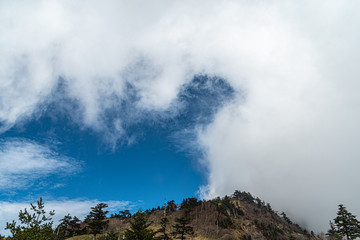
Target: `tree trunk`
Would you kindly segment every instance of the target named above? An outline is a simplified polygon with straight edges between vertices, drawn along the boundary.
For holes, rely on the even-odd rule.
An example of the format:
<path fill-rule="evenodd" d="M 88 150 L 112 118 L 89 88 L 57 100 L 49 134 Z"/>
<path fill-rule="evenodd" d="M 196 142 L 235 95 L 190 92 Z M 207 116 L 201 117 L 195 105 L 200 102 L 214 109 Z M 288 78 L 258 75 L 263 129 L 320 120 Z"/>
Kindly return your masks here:
<path fill-rule="evenodd" d="M 96 234 L 93 235 L 93 240 L 96 240 Z"/>

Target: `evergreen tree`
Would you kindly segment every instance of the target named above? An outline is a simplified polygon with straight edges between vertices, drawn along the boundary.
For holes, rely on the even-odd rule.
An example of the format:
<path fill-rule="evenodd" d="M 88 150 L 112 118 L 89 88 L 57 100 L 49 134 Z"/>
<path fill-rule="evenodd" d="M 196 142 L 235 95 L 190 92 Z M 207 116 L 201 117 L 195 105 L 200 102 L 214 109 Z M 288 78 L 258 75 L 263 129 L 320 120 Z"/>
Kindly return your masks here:
<path fill-rule="evenodd" d="M 103 231 L 108 225 L 109 221 L 104 219 L 106 219 L 106 215 L 108 211 L 103 209 L 108 208 L 108 205 L 104 203 L 100 203 L 96 205 L 97 206 L 90 208 L 92 209 L 88 216 L 84 219 L 87 224 L 91 234 L 93 234 L 93 239 L 96 240 L 96 235 L 103 232 Z"/>
<path fill-rule="evenodd" d="M 167 202 L 167 206 L 166 209 L 168 213 L 171 213 L 176 211 L 177 210 L 177 206 L 174 200 L 169 201 Z"/>
<path fill-rule="evenodd" d="M 286 217 L 288 216 L 284 213 L 286 212 L 282 212 L 281 215 L 285 221 L 289 224 L 293 224 L 291 220 L 290 221 L 289 217 Z"/>
<path fill-rule="evenodd" d="M 185 210 L 195 208 L 195 207 L 200 205 L 201 203 L 201 201 L 198 201 L 198 199 L 194 197 L 190 197 L 192 198 L 188 198 L 184 199 L 180 206 L 180 210 Z"/>
<path fill-rule="evenodd" d="M 266 204 L 266 208 L 270 213 L 274 213 L 274 212 L 270 204 L 268 203 Z"/>
<path fill-rule="evenodd" d="M 330 225 L 330 229 L 328 231 L 327 235 L 328 235 L 330 240 L 341 240 L 342 238 L 342 237 L 337 231 L 332 221 L 329 222 Z"/>
<path fill-rule="evenodd" d="M 58 235 L 62 235 L 65 239 L 65 237 L 70 237 L 71 234 L 70 233 L 69 224 L 72 219 L 72 218 L 69 213 L 68 215 L 64 216 L 65 217 L 59 220 L 60 222 L 57 228 L 57 233 Z"/>
<path fill-rule="evenodd" d="M 55 213 L 51 210 L 47 216 L 46 212 L 44 208 L 44 203 L 41 197 L 36 205 L 30 204 L 31 206 L 29 211 L 25 208 L 24 210 L 19 212 L 19 216 L 20 226 L 14 220 L 10 223 L 6 223 L 6 230 L 10 230 L 14 240 L 47 240 L 64 239 L 60 236 L 57 236 L 52 227 L 53 224 L 52 217 Z"/>
<path fill-rule="evenodd" d="M 155 232 L 150 229 L 148 229 L 151 224 L 147 222 L 147 219 L 145 215 L 141 210 L 134 215 L 134 219 L 130 224 L 130 229 L 125 230 L 125 238 L 128 240 L 150 240 L 154 239 Z"/>
<path fill-rule="evenodd" d="M 176 218 L 175 222 L 177 223 L 172 227 L 174 227 L 174 231 L 173 232 L 174 238 L 183 240 L 186 239 L 186 235 L 193 235 L 194 233 L 193 228 L 189 225 L 190 223 L 190 219 L 186 217 L 182 217 L 180 218 Z"/>
<path fill-rule="evenodd" d="M 169 240 L 170 238 L 169 234 L 167 232 L 167 226 L 169 222 L 168 218 L 167 217 L 163 217 L 160 222 L 161 228 L 156 232 L 160 233 L 160 236 L 157 237 L 158 240 Z"/>
<path fill-rule="evenodd" d="M 60 219 L 60 223 L 57 230 L 59 236 L 60 234 L 63 235 L 65 237 L 70 237 L 74 236 L 79 235 L 82 233 L 81 230 L 80 222 L 82 221 L 75 216 L 73 217 L 69 214 L 68 214 L 62 219 Z"/>
<path fill-rule="evenodd" d="M 123 211 L 119 211 L 119 213 L 111 214 L 111 217 L 116 218 L 117 218 L 123 221 L 124 220 L 126 220 L 130 218 L 131 216 L 131 214 L 129 210 L 125 210 Z"/>
<path fill-rule="evenodd" d="M 118 240 L 118 238 L 117 234 L 112 231 L 109 232 L 109 234 L 108 232 L 104 238 L 104 240 Z"/>
<path fill-rule="evenodd" d="M 241 200 L 242 196 L 242 194 L 239 190 L 235 190 L 233 194 L 233 198 L 238 199 L 236 200 Z"/>
<path fill-rule="evenodd" d="M 70 221 L 69 226 L 72 231 L 72 236 L 75 236 L 84 234 L 84 229 L 81 228 L 81 220 L 75 216 L 74 216 L 72 220 Z"/>
<path fill-rule="evenodd" d="M 346 237 L 347 240 L 350 240 L 355 239 L 360 236 L 360 223 L 353 214 L 347 211 L 345 207 L 342 204 L 338 205 L 339 209 L 338 208 L 337 216 L 334 220 L 334 223 L 330 221 L 330 228 L 328 232 L 328 235 L 333 239 L 337 239 L 342 237 Z"/>
<path fill-rule="evenodd" d="M 236 190 L 233 195 L 233 197 L 237 200 L 239 200 L 244 201 L 251 204 L 252 202 L 253 204 L 255 199 L 249 192 L 247 193 L 248 192 L 243 192 Z"/>

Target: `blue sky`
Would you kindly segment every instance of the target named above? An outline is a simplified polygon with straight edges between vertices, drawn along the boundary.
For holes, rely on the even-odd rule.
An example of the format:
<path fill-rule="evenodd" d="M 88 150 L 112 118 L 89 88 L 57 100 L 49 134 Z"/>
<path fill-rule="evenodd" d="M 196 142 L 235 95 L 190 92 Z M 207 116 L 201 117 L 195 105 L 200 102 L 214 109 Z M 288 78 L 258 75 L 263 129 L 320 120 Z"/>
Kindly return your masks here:
<path fill-rule="evenodd" d="M 195 141 L 192 131 L 195 126 L 209 123 L 220 106 L 231 99 L 234 90 L 222 79 L 203 76 L 195 76 L 191 82 L 183 87 L 176 100 L 180 106 L 177 113 L 169 117 L 149 119 L 127 124 L 127 137 L 132 139 L 131 142 L 121 140 L 109 143 L 101 134 L 70 121 L 73 112 L 62 109 L 61 104 L 65 104 L 70 108 L 75 108 L 76 102 L 65 99 L 60 103 L 54 102 L 45 107 L 38 116 L 14 126 L 2 134 L 2 141 L 12 144 L 25 143 L 44 146 L 56 152 L 55 158 L 60 159 L 64 157 L 68 158 L 69 167 L 77 168 L 69 173 L 58 173 L 56 169 L 52 172 L 44 176 L 38 175 L 28 180 L 22 188 L 11 193 L 3 192 L 1 197 L 6 200 L 49 196 L 56 199 L 61 197 L 98 199 L 103 201 L 114 200 L 126 200 L 136 203 L 135 211 L 139 208 L 147 209 L 158 205 L 162 205 L 165 198 L 179 202 L 184 198 L 192 196 L 198 196 L 198 186 L 205 184 L 204 171 L 205 166 L 198 163 L 197 159 L 202 158 L 202 149 L 198 148 L 191 143 Z M 125 114 L 131 115 L 132 109 L 123 105 L 134 105 L 135 96 L 126 102 L 114 106 L 110 115 Z M 63 90 L 61 86 L 55 89 L 54 96 Z M 106 121 L 113 120 L 111 115 Z"/>
<path fill-rule="evenodd" d="M 249 192 L 271 203 L 274 209 L 285 211 L 294 221 L 317 231 L 326 231 L 339 203 L 343 203 L 354 214 L 360 215 L 358 186 L 360 152 L 358 146 L 359 126 L 359 77 L 360 35 L 355 29 L 360 20 L 357 10 L 360 6 L 352 1 L 300 2 L 276 1 L 215 1 L 210 0 L 188 1 L 147 1 L 89 0 L 86 5 L 69 0 L 29 1 L 0 0 L 0 229 L 6 221 L 16 218 L 18 211 L 42 196 L 49 207 L 56 209 L 59 218 L 69 212 L 82 218 L 98 201 L 107 201 L 112 211 L 125 208 L 135 209 L 152 207 L 163 203 L 164 199 L 180 201 L 185 197 L 196 196 L 207 199 L 232 193 L 236 189 Z"/>
<path fill-rule="evenodd" d="M 33 166 L 42 161 L 54 164 L 53 168 L 47 170 L 47 166 L 35 167 L 13 173 L 11 177 L 12 182 L 6 182 L 6 186 L 1 186 L 4 190 L 0 196 L 2 201 L 27 201 L 31 202 L 41 197 L 50 201 L 58 199 L 94 199 L 98 201 L 110 202 L 115 200 L 127 203 L 111 209 L 117 211 L 125 208 L 135 211 L 163 205 L 164 200 L 175 200 L 178 204 L 185 198 L 193 196 L 199 197 L 199 186 L 206 184 L 206 166 L 197 161 L 203 157 L 203 150 L 195 142 L 194 128 L 207 125 L 212 120 L 218 109 L 232 99 L 234 91 L 224 79 L 202 75 L 196 75 L 189 83 L 183 86 L 173 104 L 177 105 L 175 113 L 168 113 L 162 116 L 155 112 L 146 119 L 133 122 L 131 115 L 138 98 L 131 90 L 132 86 L 127 87 L 132 96 L 109 109 L 109 115 L 102 124 L 109 125 L 116 116 L 126 114 L 131 119 L 127 122 L 126 136 L 114 141 L 106 138 L 100 133 L 72 121 L 74 111 L 67 111 L 71 109 L 76 109 L 78 104 L 75 100 L 67 98 L 65 93 L 66 87 L 63 83 L 63 79 L 59 79 L 59 84 L 54 89 L 52 93 L 54 101 L 40 107 L 42 111 L 35 116 L 11 127 L 1 135 L 1 142 L 3 146 L 1 157 L 16 155 L 14 148 L 29 152 L 35 152 L 30 155 L 33 159 Z M 24 178 L 18 177 L 22 174 L 30 174 Z M 28 158 L 30 154 L 22 154 Z"/>

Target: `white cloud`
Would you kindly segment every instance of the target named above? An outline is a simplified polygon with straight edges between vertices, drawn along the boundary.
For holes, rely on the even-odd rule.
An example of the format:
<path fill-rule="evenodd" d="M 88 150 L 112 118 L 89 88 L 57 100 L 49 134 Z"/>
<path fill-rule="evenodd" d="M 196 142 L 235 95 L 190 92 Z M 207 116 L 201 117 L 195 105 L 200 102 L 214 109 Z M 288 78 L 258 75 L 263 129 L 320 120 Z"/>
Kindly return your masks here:
<path fill-rule="evenodd" d="M 81 169 L 79 163 L 72 159 L 59 155 L 55 152 L 46 146 L 40 145 L 25 139 L 5 139 L 0 144 L 0 189 L 6 190 L 21 189 L 25 189 L 31 187 L 34 182 L 50 176 L 56 175 L 71 174 L 76 172 Z"/>
<path fill-rule="evenodd" d="M 191 79 L 195 72 L 223 76 L 241 96 L 218 113 L 214 122 L 199 133 L 199 142 L 207 151 L 206 161 L 209 172 L 209 192 L 214 195 L 228 193 L 236 188 L 247 189 L 304 220 L 313 228 L 325 230 L 337 203 L 343 202 L 359 214 L 360 210 L 354 201 L 360 197 L 355 190 L 360 179 L 357 175 L 359 151 L 356 145 L 359 128 L 358 65 L 360 32 L 355 30 L 360 19 L 356 11 L 360 6 L 352 1 L 303 2 L 273 1 L 150 1 L 98 1 L 92 0 L 85 5 L 71 1 L 40 1 L 28 3 L 21 1 L 1 1 L 0 6 L 0 117 L 4 129 L 36 113 L 38 104 L 47 99 L 59 76 L 64 78 L 69 87 L 69 95 L 81 103 L 83 112 L 72 113 L 74 119 L 81 119 L 84 124 L 100 132 L 103 128 L 104 111 L 119 108 L 119 101 L 126 96 L 124 85 L 128 80 L 134 85 L 140 97 L 134 116 L 141 117 L 144 111 L 168 109 L 176 97 L 180 87 Z M 113 125 L 119 130 L 106 131 L 114 134 L 110 139 L 116 140 L 126 132 L 120 119 L 114 119 Z"/>
<path fill-rule="evenodd" d="M 96 200 L 84 200 L 80 199 L 66 200 L 52 200 L 48 201 L 45 199 L 43 199 L 45 207 L 45 211 L 49 212 L 50 211 L 55 210 L 55 214 L 53 218 L 54 225 L 57 225 L 59 220 L 63 218 L 65 215 L 69 214 L 72 216 L 77 216 L 80 220 L 84 220 L 85 216 L 88 215 L 92 208 L 102 201 Z M 0 201 L 0 234 L 4 235 L 9 235 L 9 232 L 4 230 L 5 224 L 7 222 L 11 222 L 14 220 L 19 223 L 18 220 L 18 215 L 19 211 L 25 209 L 25 208 L 30 209 L 30 202 L 16 202 Z M 132 209 L 135 205 L 128 201 L 104 201 L 109 207 L 105 210 L 109 210 L 111 212 L 116 212 L 120 210 L 128 209 Z M 32 203 L 36 205 L 37 200 Z"/>

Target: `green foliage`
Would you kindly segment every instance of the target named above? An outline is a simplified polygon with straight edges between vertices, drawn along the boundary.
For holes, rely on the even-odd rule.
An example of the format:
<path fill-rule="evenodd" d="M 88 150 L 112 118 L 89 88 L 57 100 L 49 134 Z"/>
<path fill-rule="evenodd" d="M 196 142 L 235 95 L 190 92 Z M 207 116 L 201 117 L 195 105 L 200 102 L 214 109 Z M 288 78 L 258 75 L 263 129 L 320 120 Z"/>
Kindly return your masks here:
<path fill-rule="evenodd" d="M 117 218 L 121 220 L 126 220 L 130 218 L 131 218 L 131 214 L 129 210 L 125 210 L 123 211 L 119 211 L 119 213 L 111 214 L 112 219 L 113 218 Z"/>
<path fill-rule="evenodd" d="M 188 198 L 184 199 L 180 206 L 180 210 L 186 210 L 184 211 L 188 210 L 188 211 L 200 205 L 201 203 L 201 201 L 198 201 L 198 199 L 194 197 L 190 197 L 192 198 Z"/>
<path fill-rule="evenodd" d="M 176 224 L 172 227 L 174 228 L 173 234 L 175 239 L 179 239 L 183 240 L 186 239 L 186 235 L 193 235 L 194 233 L 193 228 L 189 225 L 190 223 L 190 219 L 186 217 L 182 217 L 180 218 L 176 218 L 175 221 Z"/>
<path fill-rule="evenodd" d="M 149 229 L 148 229 L 151 224 L 147 222 L 147 219 L 145 215 L 141 210 L 134 215 L 134 219 L 130 224 L 130 229 L 125 230 L 125 238 L 128 240 L 150 240 L 154 239 L 155 232 L 153 230 Z"/>
<path fill-rule="evenodd" d="M 291 220 L 289 219 L 285 213 L 286 212 L 282 212 L 281 215 L 284 220 L 289 224 L 293 224 Z"/>
<path fill-rule="evenodd" d="M 275 240 L 279 239 L 279 235 L 280 235 L 284 233 L 283 230 L 282 230 L 275 225 L 271 223 L 265 224 L 267 223 L 261 222 L 260 222 L 256 219 L 254 223 L 255 223 L 256 227 L 260 230 L 265 238 L 269 240 Z"/>
<path fill-rule="evenodd" d="M 161 234 L 155 239 L 162 240 L 169 240 L 170 238 L 169 234 L 167 232 L 167 226 L 169 222 L 168 218 L 166 217 L 162 217 L 160 223 L 161 226 L 160 229 L 156 232 Z"/>
<path fill-rule="evenodd" d="M 266 210 L 271 213 L 275 213 L 270 204 L 268 202 L 266 205 Z"/>
<path fill-rule="evenodd" d="M 225 210 L 224 214 L 225 213 L 228 211 L 225 211 L 233 207 L 232 203 L 231 203 L 230 199 L 226 194 L 224 198 L 223 197 L 221 201 L 221 205 L 220 205 L 221 207 L 222 205 Z M 230 214 L 225 214 L 228 215 Z"/>
<path fill-rule="evenodd" d="M 56 240 L 65 239 L 61 236 L 57 236 L 52 227 L 53 224 L 52 217 L 54 215 L 54 211 L 50 211 L 47 216 L 46 212 L 44 208 L 44 203 L 41 197 L 36 205 L 31 204 L 30 210 L 25 209 L 19 211 L 19 216 L 20 226 L 14 220 L 10 223 L 7 223 L 5 229 L 10 230 L 14 240 Z"/>
<path fill-rule="evenodd" d="M 330 229 L 328 231 L 327 235 L 328 235 L 330 240 L 341 240 L 342 238 L 343 237 L 339 234 L 332 221 L 329 221 L 330 227 Z"/>
<path fill-rule="evenodd" d="M 188 198 L 184 199 L 180 206 L 180 210 L 183 210 L 185 215 L 188 217 L 190 212 L 191 212 L 191 210 L 195 208 L 195 207 L 200 205 L 202 203 L 196 199 L 198 198 L 190 197 L 192 198 Z"/>
<path fill-rule="evenodd" d="M 167 203 L 166 212 L 169 213 L 175 212 L 177 210 L 177 206 L 174 200 L 169 201 Z"/>
<path fill-rule="evenodd" d="M 244 213 L 242 209 L 234 204 L 234 200 L 229 197 L 230 196 L 226 196 L 222 198 L 217 198 L 211 201 L 216 207 L 217 213 L 216 223 L 219 227 L 224 228 L 230 228 L 234 226 L 234 222 L 233 221 L 232 216 L 238 218 L 241 216 L 244 216 Z"/>
<path fill-rule="evenodd" d="M 230 217 L 225 217 L 223 218 L 218 218 L 217 221 L 219 227 L 224 228 L 229 228 L 233 226 L 233 223 Z"/>
<path fill-rule="evenodd" d="M 254 203 L 255 198 L 249 193 L 245 192 L 243 192 L 236 190 L 233 195 L 234 198 L 238 200 L 246 202 L 251 204 Z"/>
<path fill-rule="evenodd" d="M 114 233 L 116 232 L 111 231 L 109 232 L 104 236 L 99 237 L 99 240 L 118 240 L 118 234 Z"/>
<path fill-rule="evenodd" d="M 106 219 L 106 215 L 108 211 L 103 209 L 108 208 L 108 205 L 104 203 L 99 203 L 94 207 L 90 208 L 92 209 L 88 216 L 85 218 L 85 222 L 88 224 L 89 232 L 94 235 L 94 239 L 96 239 L 96 235 L 103 232 L 103 231 L 108 225 L 109 221 L 107 220 Z"/>
<path fill-rule="evenodd" d="M 330 238 L 331 239 L 340 239 L 345 236 L 348 240 L 356 239 L 356 238 L 360 237 L 360 223 L 356 218 L 356 216 L 346 210 L 346 208 L 341 204 L 337 206 L 339 207 L 336 218 L 334 218 L 334 222 L 330 221 L 330 228 L 327 234 Z"/>
<path fill-rule="evenodd" d="M 311 235 L 308 231 L 307 229 L 303 229 L 303 232 L 305 236 L 310 237 L 311 237 Z"/>
<path fill-rule="evenodd" d="M 67 238 L 70 237 L 77 236 L 75 235 L 80 235 L 84 233 L 82 229 L 80 223 L 82 222 L 75 216 L 73 217 L 69 214 L 68 214 L 62 219 L 60 219 L 60 222 L 58 228 L 58 233 L 62 235 Z"/>

